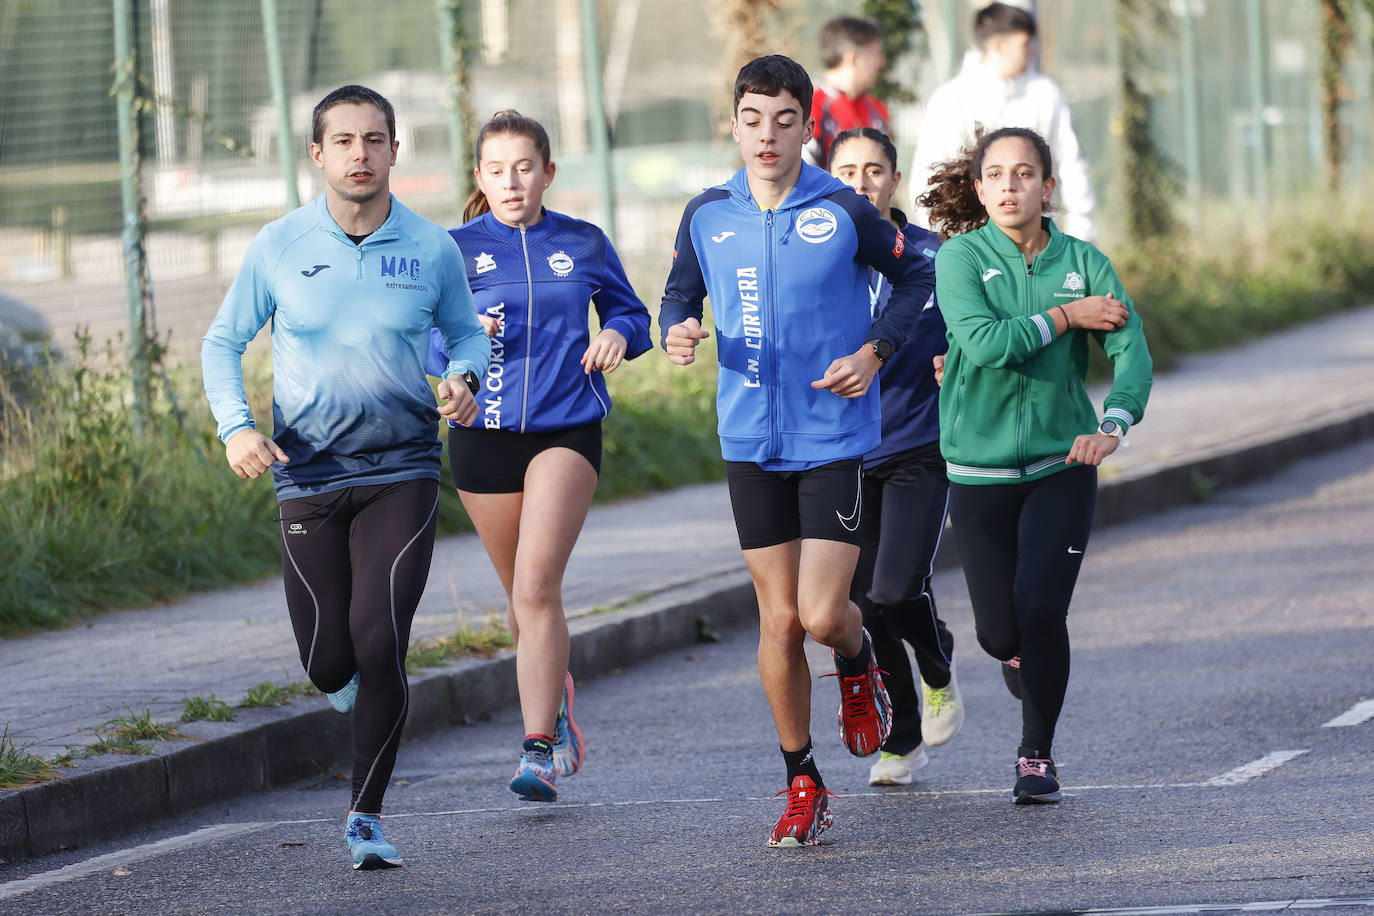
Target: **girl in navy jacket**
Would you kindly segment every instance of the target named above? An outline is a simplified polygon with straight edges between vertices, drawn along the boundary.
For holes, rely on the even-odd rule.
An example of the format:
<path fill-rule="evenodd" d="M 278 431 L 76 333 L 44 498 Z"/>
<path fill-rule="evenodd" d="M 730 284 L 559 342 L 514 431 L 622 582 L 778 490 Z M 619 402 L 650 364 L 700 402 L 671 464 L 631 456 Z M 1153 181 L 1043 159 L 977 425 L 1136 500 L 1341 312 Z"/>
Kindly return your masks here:
<path fill-rule="evenodd" d="M 511 789 L 527 801 L 555 801 L 555 778 L 577 772 L 586 748 L 572 717 L 573 681 L 568 671 L 569 634 L 561 597 L 561 578 L 593 497 L 601 461 L 601 423 L 611 407 L 603 375 L 651 348 L 648 311 L 635 294 L 606 235 L 594 225 L 543 209 L 541 196 L 556 175 L 546 131 L 539 123 L 514 111 L 501 111 L 480 130 L 476 144 L 475 171 L 479 188 L 468 202 L 464 225 L 450 232 L 462 250 L 479 317 L 492 337 L 492 357 L 485 379 L 470 378 L 481 413 L 472 427 L 450 426 L 450 462 L 459 495 L 508 594 L 510 627 L 517 648 L 517 678 L 526 735 Z M 588 303 L 595 305 L 601 330 L 589 344 Z M 432 366 L 447 363 L 438 337 L 433 338 Z"/>
<path fill-rule="evenodd" d="M 934 559 L 944 527 L 948 498 L 946 471 L 939 447 L 938 391 L 932 362 L 947 350 L 945 325 L 932 292 L 909 334 L 908 344 L 887 361 L 881 373 L 881 444 L 864 456 L 861 551 L 849 597 L 861 608 L 892 705 L 892 730 L 870 772 L 869 785 L 907 785 L 914 771 L 929 762 L 923 744 L 940 745 L 952 738 L 963 722 L 963 708 L 953 670 L 953 637 L 938 615 L 931 586 Z M 881 215 L 903 231 L 907 246 L 933 263 L 939 236 L 910 223 L 891 202 L 901 180 L 895 147 L 885 134 L 873 128 L 856 128 L 841 133 L 831 146 L 830 173 L 867 197 Z M 870 271 L 870 304 L 876 318 L 887 309 L 892 286 L 880 272 Z M 923 701 L 919 700 L 903 640 L 912 645 L 920 671 Z"/>

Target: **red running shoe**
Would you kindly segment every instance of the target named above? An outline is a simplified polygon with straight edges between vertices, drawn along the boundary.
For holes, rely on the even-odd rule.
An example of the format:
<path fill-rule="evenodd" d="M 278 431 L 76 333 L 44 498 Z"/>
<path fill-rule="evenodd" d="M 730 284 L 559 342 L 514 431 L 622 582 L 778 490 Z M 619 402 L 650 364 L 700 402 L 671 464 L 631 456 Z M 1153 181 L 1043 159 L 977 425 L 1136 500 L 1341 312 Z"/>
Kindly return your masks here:
<path fill-rule="evenodd" d="M 842 741 L 850 753 L 858 757 L 865 757 L 876 753 L 889 736 L 891 728 L 891 703 L 883 682 L 866 630 L 863 637 L 869 648 L 868 671 L 859 677 L 844 677 L 838 673 L 838 653 L 832 649 L 832 655 L 837 664 L 836 676 L 840 684 L 841 704 L 838 713 L 838 723 Z"/>
<path fill-rule="evenodd" d="M 818 787 L 808 775 L 798 775 L 793 779 L 790 788 L 778 793 L 773 798 L 786 794 L 787 798 L 786 810 L 774 828 L 768 841 L 769 847 L 796 848 L 803 846 L 819 845 L 819 835 L 833 823 L 833 816 L 829 808 L 826 796 L 835 794 Z"/>

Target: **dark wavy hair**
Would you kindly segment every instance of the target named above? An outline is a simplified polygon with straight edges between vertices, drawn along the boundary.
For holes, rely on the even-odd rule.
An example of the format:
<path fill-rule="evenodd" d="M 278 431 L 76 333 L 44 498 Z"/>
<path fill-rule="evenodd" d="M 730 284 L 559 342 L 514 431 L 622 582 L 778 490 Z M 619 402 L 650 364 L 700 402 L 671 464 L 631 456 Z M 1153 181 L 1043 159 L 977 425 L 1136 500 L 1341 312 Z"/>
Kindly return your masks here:
<path fill-rule="evenodd" d="M 977 124 L 973 140 L 955 158 L 938 164 L 928 180 L 929 190 L 917 197 L 916 203 L 928 211 L 930 227 L 937 231 L 942 241 L 980 228 L 988 222 L 988 212 L 978 197 L 974 182 L 981 174 L 981 169 L 987 149 L 998 140 L 1011 137 L 1027 140 L 1038 153 L 1045 180 L 1054 176 L 1052 154 L 1046 141 L 1035 131 L 1025 128 L 1009 127 L 987 132 Z"/>
<path fill-rule="evenodd" d="M 735 80 L 733 112 L 738 115 L 740 99 L 748 92 L 776 98 L 784 91 L 790 92 L 800 105 L 803 122 L 810 117 L 814 91 L 812 82 L 805 69 L 793 59 L 779 54 L 773 54 L 756 58 L 742 67 Z"/>
<path fill-rule="evenodd" d="M 551 148 L 547 131 L 539 122 L 511 108 L 497 112 L 479 131 L 474 146 L 474 166 L 480 166 L 484 141 L 491 135 L 509 135 L 526 137 L 531 140 L 546 167 L 551 161 Z M 464 208 L 463 221 L 466 222 L 489 211 L 490 207 L 483 192 L 479 189 L 472 192 Z"/>

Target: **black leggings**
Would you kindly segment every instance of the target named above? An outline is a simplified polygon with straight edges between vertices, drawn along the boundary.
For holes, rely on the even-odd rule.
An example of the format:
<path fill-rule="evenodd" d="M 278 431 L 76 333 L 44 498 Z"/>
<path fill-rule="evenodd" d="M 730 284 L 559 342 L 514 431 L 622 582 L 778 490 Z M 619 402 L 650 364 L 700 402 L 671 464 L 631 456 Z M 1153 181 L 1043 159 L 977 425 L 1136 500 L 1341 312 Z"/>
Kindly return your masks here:
<path fill-rule="evenodd" d="M 351 811 L 378 814 L 393 767 L 408 708 L 409 691 L 404 665 L 412 620 L 428 578 L 437 523 L 438 481 L 410 480 L 389 484 L 353 487 L 281 502 L 283 568 L 288 607 L 302 663 L 311 681 L 323 692 L 338 691 L 358 672 L 360 681 L 353 717 L 354 758 Z"/>
<path fill-rule="evenodd" d="M 1035 757 L 1050 757 L 1055 726 L 1063 704 L 1069 673 L 1068 608 L 1090 534 L 1096 495 L 1096 468 L 1079 464 L 1028 483 L 977 485 L 951 484 L 950 513 L 971 600 L 979 644 L 993 657 L 1004 661 L 1020 655 L 1023 721 L 1020 754 Z"/>
<path fill-rule="evenodd" d="M 922 680 L 941 689 L 949 684 L 954 639 L 939 616 L 930 587 L 933 563 L 944 526 L 949 486 L 937 442 L 904 452 L 863 471 L 863 510 L 861 551 L 849 596 L 861 609 L 892 704 L 892 730 L 881 750 L 905 755 L 922 744 L 919 698 L 903 640 L 913 647 Z"/>

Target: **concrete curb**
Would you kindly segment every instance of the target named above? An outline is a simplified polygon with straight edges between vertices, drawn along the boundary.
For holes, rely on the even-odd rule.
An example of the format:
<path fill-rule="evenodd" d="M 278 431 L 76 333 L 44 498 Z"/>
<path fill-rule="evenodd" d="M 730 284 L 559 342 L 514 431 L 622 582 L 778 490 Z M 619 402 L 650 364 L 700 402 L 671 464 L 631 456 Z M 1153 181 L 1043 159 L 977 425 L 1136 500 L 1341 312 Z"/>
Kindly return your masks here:
<path fill-rule="evenodd" d="M 349 718 L 334 713 L 320 697 L 273 709 L 240 709 L 234 723 L 196 722 L 182 727 L 191 739 L 162 743 L 151 757 L 104 756 L 82 760 L 59 780 L 0 794 L 0 862 L 37 856 L 106 838 L 200 806 L 249 792 L 281 787 L 327 772 L 352 756 Z M 713 628 L 736 628 L 756 619 L 756 606 L 747 574 L 743 570 L 668 591 L 611 614 L 595 614 L 571 620 L 571 667 L 580 678 L 601 676 L 699 640 L 699 617 Z M 517 698 L 513 652 L 490 659 L 471 659 L 413 676 L 406 739 L 472 721 L 512 703 Z"/>
<path fill-rule="evenodd" d="M 37 856 L 106 838 L 197 807 L 248 792 L 280 787 L 326 772 L 351 756 L 348 719 L 331 711 L 322 699 L 307 699 L 282 708 L 241 710 L 232 723 L 193 723 L 184 727 L 191 739 L 161 744 L 153 757 L 91 757 L 56 781 L 0 794 L 0 861 Z M 1374 409 L 1362 406 L 1329 414 L 1269 437 L 1105 479 L 1099 490 L 1096 525 L 1112 524 L 1204 499 L 1213 488 L 1242 484 L 1272 474 L 1288 464 L 1374 436 Z M 753 625 L 757 612 L 747 571 L 741 570 L 670 590 L 613 613 L 589 615 L 571 620 L 571 668 L 581 678 L 594 678 L 699 640 L 702 617 L 712 629 Z M 412 677 L 407 739 L 473 720 L 517 701 L 514 654 L 507 653 L 492 659 L 472 659 Z M 944 538 L 936 564 L 945 568 L 957 562 L 952 538 Z"/>

